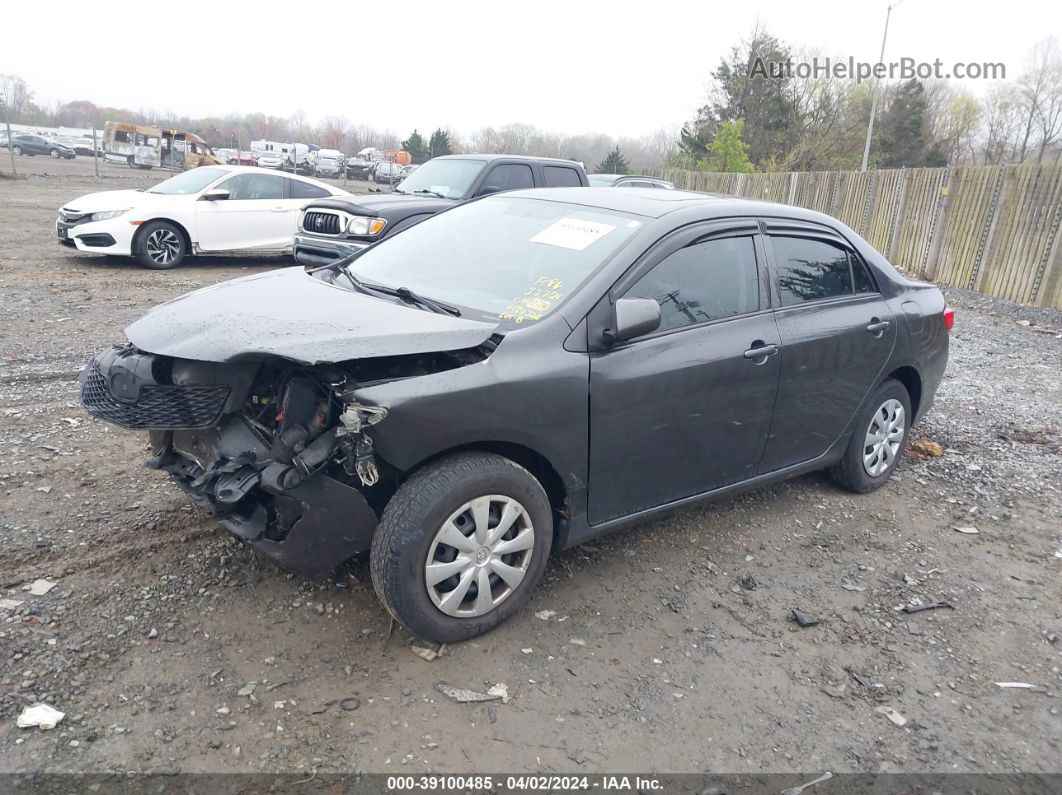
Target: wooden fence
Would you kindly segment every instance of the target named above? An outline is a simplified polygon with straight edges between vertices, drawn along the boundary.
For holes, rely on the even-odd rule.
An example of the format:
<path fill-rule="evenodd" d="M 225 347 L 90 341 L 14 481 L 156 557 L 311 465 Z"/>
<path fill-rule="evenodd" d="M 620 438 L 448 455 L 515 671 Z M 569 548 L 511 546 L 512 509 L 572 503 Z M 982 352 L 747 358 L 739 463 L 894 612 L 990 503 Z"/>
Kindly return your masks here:
<path fill-rule="evenodd" d="M 737 174 L 658 169 L 651 174 L 672 181 L 678 188 L 733 195 L 797 205 L 832 215 L 856 230 L 897 267 L 943 284 L 976 290 L 984 294 L 1029 304 L 1062 308 L 1062 244 L 1058 230 L 1062 221 L 1062 165 L 1026 165 L 880 170 L 865 172 L 808 172 Z"/>

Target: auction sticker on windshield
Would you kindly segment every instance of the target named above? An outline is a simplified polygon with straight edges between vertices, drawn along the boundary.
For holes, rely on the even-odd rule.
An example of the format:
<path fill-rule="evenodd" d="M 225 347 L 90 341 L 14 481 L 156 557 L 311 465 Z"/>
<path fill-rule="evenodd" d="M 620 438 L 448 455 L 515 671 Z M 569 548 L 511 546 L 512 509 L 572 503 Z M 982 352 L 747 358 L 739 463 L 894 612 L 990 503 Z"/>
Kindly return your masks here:
<path fill-rule="evenodd" d="M 563 217 L 541 231 L 529 240 L 532 242 L 546 244 L 578 251 L 581 251 L 616 228 L 616 226 L 608 224 L 571 217 Z"/>

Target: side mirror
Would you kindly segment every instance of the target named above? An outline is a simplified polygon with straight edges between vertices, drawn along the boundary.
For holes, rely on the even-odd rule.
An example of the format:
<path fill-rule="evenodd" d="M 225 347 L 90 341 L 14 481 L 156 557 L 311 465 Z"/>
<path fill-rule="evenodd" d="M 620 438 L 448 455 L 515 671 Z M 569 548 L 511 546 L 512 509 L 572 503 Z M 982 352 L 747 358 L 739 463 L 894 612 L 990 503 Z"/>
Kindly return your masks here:
<path fill-rule="evenodd" d="M 213 201 L 226 200 L 230 198 L 230 191 L 226 189 L 213 189 L 207 191 L 201 196 L 201 200 L 208 201 Z"/>
<path fill-rule="evenodd" d="M 489 185 L 483 187 L 477 192 L 476 196 L 484 196 L 499 192 L 502 192 L 502 188 L 499 186 L 495 186 Z"/>
<path fill-rule="evenodd" d="M 614 341 L 626 341 L 649 333 L 659 328 L 661 321 L 661 314 L 660 307 L 656 300 L 645 298 L 621 298 L 616 301 L 613 310 L 613 317 L 611 327 L 605 331 L 605 335 Z"/>

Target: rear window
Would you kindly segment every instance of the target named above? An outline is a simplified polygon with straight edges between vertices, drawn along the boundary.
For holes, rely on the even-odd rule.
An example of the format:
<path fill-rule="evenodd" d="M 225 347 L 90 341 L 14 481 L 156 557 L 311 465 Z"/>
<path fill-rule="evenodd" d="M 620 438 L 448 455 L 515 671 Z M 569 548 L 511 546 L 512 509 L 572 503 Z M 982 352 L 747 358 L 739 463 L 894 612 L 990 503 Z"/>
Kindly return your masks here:
<path fill-rule="evenodd" d="M 771 243 L 775 254 L 778 283 L 782 306 L 790 306 L 810 301 L 844 296 L 853 294 L 852 276 L 847 251 L 842 247 L 826 241 L 798 237 L 772 236 Z"/>
<path fill-rule="evenodd" d="M 581 181 L 578 172 L 573 168 L 558 166 L 544 166 L 544 176 L 545 186 L 550 187 L 577 187 L 581 185 Z"/>
<path fill-rule="evenodd" d="M 289 179 L 289 185 L 290 197 L 294 199 L 308 198 L 320 198 L 330 196 L 330 192 L 324 188 L 310 183 Z"/>

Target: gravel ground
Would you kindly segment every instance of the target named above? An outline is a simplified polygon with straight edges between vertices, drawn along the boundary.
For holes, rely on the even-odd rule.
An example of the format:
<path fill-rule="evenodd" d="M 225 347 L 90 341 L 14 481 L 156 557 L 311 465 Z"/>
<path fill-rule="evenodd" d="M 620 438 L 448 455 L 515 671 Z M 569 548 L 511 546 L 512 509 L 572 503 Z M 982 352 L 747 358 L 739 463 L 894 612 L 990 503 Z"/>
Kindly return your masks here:
<path fill-rule="evenodd" d="M 957 772 L 1061 771 L 1062 621 L 1062 315 L 948 290 L 957 312 L 950 365 L 935 406 L 915 435 L 943 446 L 943 457 L 908 458 L 895 479 L 871 496 L 843 493 L 817 474 L 673 516 L 557 555 L 526 611 L 496 631 L 427 661 L 412 653 L 409 634 L 391 626 L 374 597 L 364 564 L 353 563 L 319 587 L 285 574 L 228 537 L 161 475 L 144 469 L 145 438 L 89 419 L 78 407 L 75 375 L 92 352 L 121 338 L 121 328 L 154 304 L 195 288 L 291 261 L 242 258 L 202 259 L 173 272 L 146 272 L 124 261 L 74 255 L 54 243 L 51 223 L 58 205 L 91 190 L 148 185 L 159 177 L 108 166 L 101 184 L 91 179 L 91 161 L 20 160 L 31 179 L 0 182 L 0 600 L 0 771 L 468 772 L 472 771 Z M 15 727 L 21 709 L 40 700 L 67 713 L 52 732 Z M 476 705 L 456 703 L 440 691 L 439 683 L 480 690 L 506 684 L 509 700 Z M 909 614 L 898 607 L 938 600 L 955 607 Z M 787 617 L 795 606 L 821 622 L 803 630 Z M 58 584 L 41 596 L 24 589 L 40 577 Z M 1041 685 L 1045 691 L 998 688 L 1004 680 Z"/>

